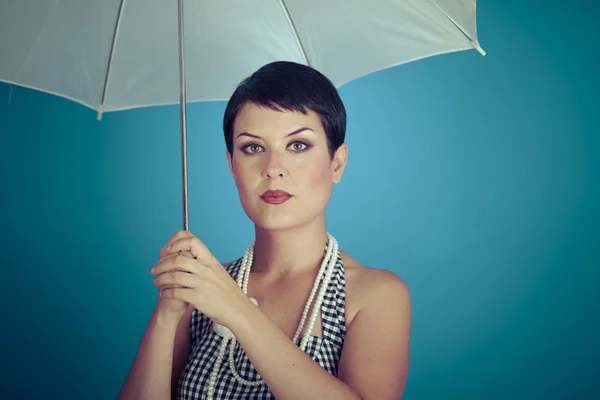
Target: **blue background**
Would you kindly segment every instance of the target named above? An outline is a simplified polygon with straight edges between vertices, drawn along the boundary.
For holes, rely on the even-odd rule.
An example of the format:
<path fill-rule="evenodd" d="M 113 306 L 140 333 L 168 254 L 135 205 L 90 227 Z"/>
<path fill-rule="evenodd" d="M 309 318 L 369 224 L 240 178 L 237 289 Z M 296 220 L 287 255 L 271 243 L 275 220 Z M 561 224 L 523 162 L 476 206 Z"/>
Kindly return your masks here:
<path fill-rule="evenodd" d="M 407 282 L 413 297 L 412 359 L 405 399 L 588 399 L 600 397 L 600 294 L 600 167 L 598 51 L 600 9 L 591 1 L 480 1 L 478 12 L 479 39 L 489 55 L 482 57 L 474 50 L 435 57 L 372 74 L 339 89 L 348 109 L 350 161 L 342 183 L 335 188 L 328 212 L 328 227 L 343 249 L 367 265 L 392 270 Z M 125 378 L 157 295 L 149 271 L 168 236 L 181 227 L 180 172 L 178 107 L 162 107 L 106 114 L 100 123 L 93 111 L 63 99 L 0 83 L 1 272 L 0 357 L 2 364 L 0 398 L 114 399 Z M 221 124 L 225 103 L 189 105 L 190 227 L 223 262 L 239 257 L 252 238 L 252 226 L 244 214 L 227 168 Z"/>

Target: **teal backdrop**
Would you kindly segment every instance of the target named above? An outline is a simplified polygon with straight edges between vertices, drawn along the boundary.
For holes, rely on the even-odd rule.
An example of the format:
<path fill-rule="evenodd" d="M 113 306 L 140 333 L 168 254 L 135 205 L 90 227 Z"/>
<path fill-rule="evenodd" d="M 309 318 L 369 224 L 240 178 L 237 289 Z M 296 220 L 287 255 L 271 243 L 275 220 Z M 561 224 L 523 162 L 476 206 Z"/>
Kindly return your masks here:
<path fill-rule="evenodd" d="M 600 399 L 600 272 L 600 169 L 598 48 L 600 7 L 593 1 L 480 1 L 478 12 L 480 41 L 489 54 L 483 58 L 475 50 L 440 56 L 382 71 L 349 83 L 339 89 L 349 112 L 347 139 L 351 154 L 344 180 L 336 187 L 327 211 L 329 231 L 337 237 L 343 249 L 367 265 L 394 271 L 406 281 L 414 299 L 410 374 L 404 399 Z M 149 270 L 167 238 L 182 226 L 178 106 L 162 107 L 106 114 L 99 123 L 94 112 L 67 100 L 0 83 L 0 227 L 0 358 L 2 365 L 0 392 L 1 399 L 114 399 L 123 383 L 154 305 L 156 293 Z M 239 258 L 253 237 L 253 228 L 243 211 L 227 167 L 221 123 L 225 102 L 189 105 L 190 227 L 223 262 Z"/>

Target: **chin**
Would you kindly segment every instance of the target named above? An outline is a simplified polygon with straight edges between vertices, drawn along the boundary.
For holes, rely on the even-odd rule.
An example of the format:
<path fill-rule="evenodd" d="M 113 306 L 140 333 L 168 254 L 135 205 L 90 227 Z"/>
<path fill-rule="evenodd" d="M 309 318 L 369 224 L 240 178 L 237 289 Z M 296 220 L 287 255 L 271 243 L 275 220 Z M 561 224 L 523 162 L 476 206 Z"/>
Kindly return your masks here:
<path fill-rule="evenodd" d="M 257 227 L 266 230 L 272 231 L 283 230 L 287 230 L 303 224 L 304 221 L 299 220 L 288 214 L 289 215 L 282 215 L 278 216 L 272 215 L 249 215 L 249 217 Z"/>
<path fill-rule="evenodd" d="M 275 210 L 266 210 L 259 207 L 257 208 L 253 207 L 249 209 L 245 208 L 246 215 L 255 225 L 257 227 L 264 230 L 274 231 L 289 230 L 307 223 L 307 215 L 303 213 L 294 212 L 294 210 L 279 210 L 272 212 Z"/>
<path fill-rule="evenodd" d="M 289 202 L 285 204 L 274 206 L 267 205 L 261 200 L 254 202 L 247 202 L 242 200 L 242 207 L 250 220 L 254 223 L 257 228 L 270 231 L 282 231 L 295 229 L 309 224 L 317 219 L 323 212 L 321 208 L 315 204 L 306 204 L 300 205 Z"/>

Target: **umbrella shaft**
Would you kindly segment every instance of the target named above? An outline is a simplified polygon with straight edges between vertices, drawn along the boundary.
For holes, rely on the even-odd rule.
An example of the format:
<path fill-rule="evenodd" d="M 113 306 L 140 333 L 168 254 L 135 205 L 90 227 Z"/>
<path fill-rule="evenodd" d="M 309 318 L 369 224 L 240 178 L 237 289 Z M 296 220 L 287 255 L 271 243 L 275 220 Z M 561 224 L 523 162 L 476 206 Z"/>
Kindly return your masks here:
<path fill-rule="evenodd" d="M 182 182 L 183 218 L 183 229 L 189 232 L 188 203 L 187 148 L 186 110 L 186 95 L 185 72 L 184 37 L 184 21 L 183 0 L 178 0 L 178 26 L 179 48 L 179 65 L 180 87 L 180 109 L 181 131 L 182 173 Z"/>

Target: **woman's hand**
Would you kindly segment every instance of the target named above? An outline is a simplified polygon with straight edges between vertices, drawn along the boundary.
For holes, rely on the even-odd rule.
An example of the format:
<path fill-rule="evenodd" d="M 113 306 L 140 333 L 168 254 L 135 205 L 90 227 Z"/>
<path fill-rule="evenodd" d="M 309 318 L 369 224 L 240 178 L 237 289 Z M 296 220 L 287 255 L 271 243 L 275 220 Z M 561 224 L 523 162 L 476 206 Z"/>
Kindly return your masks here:
<path fill-rule="evenodd" d="M 161 299 L 166 299 L 173 302 L 174 307 L 181 306 L 186 307 L 188 302 L 212 320 L 220 325 L 227 326 L 233 321 L 237 314 L 250 304 L 249 299 L 220 263 L 210 252 L 206 246 L 190 232 L 182 230 L 175 233 L 164 247 L 164 256 L 151 270 L 152 274 L 158 277 L 153 282 L 159 287 Z M 180 254 L 180 252 L 186 253 L 191 256 Z"/>
<path fill-rule="evenodd" d="M 157 302 L 156 309 L 159 313 L 166 313 L 166 315 L 179 319 L 184 314 L 188 307 L 188 303 L 184 301 L 176 299 L 169 299 L 159 295 Z M 166 249 L 176 238 L 176 234 L 174 234 L 161 249 L 159 253 L 159 263 L 167 259 L 180 255 L 186 256 L 193 259 L 194 257 L 190 251 L 183 251 L 175 254 L 169 253 Z M 181 287 L 177 285 L 166 285 L 162 288 L 170 288 Z"/>

